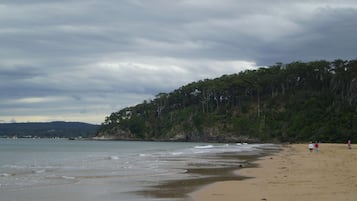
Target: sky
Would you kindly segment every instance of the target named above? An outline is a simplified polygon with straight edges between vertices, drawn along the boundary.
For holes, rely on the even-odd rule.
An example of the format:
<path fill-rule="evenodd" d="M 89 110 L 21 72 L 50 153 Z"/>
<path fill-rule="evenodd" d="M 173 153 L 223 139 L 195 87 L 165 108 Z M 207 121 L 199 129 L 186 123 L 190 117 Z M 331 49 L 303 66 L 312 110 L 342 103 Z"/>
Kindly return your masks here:
<path fill-rule="evenodd" d="M 346 59 L 357 59 L 357 1 L 353 0 L 248 0 L 88 0 L 0 0 L 0 123 L 21 122 L 76 121 L 99 124 L 111 113 L 153 98 L 160 92 L 169 92 L 191 82 L 238 72 L 282 62 Z"/>

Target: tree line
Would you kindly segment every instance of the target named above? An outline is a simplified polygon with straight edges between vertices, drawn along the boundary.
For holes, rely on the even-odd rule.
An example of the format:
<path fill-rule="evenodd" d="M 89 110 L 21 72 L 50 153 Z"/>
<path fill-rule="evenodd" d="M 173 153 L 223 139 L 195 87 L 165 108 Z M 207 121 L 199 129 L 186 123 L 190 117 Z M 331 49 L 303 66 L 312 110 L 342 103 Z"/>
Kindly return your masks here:
<path fill-rule="evenodd" d="M 108 116 L 102 124 L 97 135 L 110 135 L 119 137 L 123 134 L 127 138 L 146 140 L 162 140 L 173 139 L 189 141 L 231 141 L 239 139 L 249 139 L 257 141 L 282 141 L 297 142 L 314 140 L 329 142 L 343 142 L 349 139 L 357 141 L 357 60 L 345 60 L 302 62 L 298 61 L 287 64 L 279 63 L 269 67 L 264 67 L 254 70 L 248 70 L 234 74 L 221 76 L 215 79 L 206 79 L 188 84 L 168 93 L 158 93 L 155 98 L 132 107 L 125 108 Z"/>

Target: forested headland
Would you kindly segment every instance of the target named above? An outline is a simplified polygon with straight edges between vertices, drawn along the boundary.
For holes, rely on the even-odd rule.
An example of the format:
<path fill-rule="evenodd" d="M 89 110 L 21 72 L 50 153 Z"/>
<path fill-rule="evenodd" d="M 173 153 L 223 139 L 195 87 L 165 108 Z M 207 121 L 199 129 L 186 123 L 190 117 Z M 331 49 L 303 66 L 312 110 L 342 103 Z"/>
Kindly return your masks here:
<path fill-rule="evenodd" d="M 235 142 L 242 141 L 267 142 L 303 142 L 310 141 L 333 142 L 344 142 L 348 139 L 357 142 L 357 60 L 346 60 L 322 61 L 308 62 L 294 62 L 287 64 L 278 63 L 269 67 L 264 67 L 254 70 L 248 70 L 230 75 L 224 75 L 218 78 L 202 80 L 185 85 L 169 93 L 158 93 L 155 98 L 132 107 L 125 108 L 108 116 L 100 127 L 97 137 L 127 140 L 157 140 Z"/>

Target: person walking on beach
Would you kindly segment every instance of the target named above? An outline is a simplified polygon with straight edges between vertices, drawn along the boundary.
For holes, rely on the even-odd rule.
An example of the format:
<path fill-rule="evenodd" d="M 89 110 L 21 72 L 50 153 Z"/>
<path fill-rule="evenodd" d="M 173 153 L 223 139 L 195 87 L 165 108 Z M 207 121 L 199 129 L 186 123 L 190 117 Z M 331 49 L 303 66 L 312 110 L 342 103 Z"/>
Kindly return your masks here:
<path fill-rule="evenodd" d="M 347 145 L 348 143 L 348 149 L 351 149 L 351 140 L 348 140 Z"/>
<path fill-rule="evenodd" d="M 319 145 L 317 141 L 314 146 L 315 148 L 315 152 L 318 153 L 319 149 Z"/>
<path fill-rule="evenodd" d="M 313 152 L 314 146 L 312 142 L 310 143 L 309 143 L 308 147 L 311 154 L 312 150 Z"/>

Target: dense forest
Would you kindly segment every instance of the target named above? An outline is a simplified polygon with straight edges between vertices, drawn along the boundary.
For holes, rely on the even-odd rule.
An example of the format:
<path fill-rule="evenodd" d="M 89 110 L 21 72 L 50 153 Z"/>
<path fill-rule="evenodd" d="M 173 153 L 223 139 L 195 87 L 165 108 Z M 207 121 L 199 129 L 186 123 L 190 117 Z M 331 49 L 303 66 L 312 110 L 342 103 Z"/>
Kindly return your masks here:
<path fill-rule="evenodd" d="M 63 122 L 60 121 L 56 122 L 50 122 L 46 123 L 42 122 L 32 123 L 0 123 L 0 136 L 5 137 L 27 137 L 25 138 L 38 137 L 43 138 L 54 137 L 73 138 L 81 136 L 86 138 L 89 137 L 93 137 L 96 133 L 99 125 L 94 125 L 85 123 L 77 122 Z"/>
<path fill-rule="evenodd" d="M 222 76 L 215 79 L 207 79 L 185 85 L 169 93 L 158 93 L 155 98 L 132 107 L 125 108 L 108 116 L 100 127 L 97 137 L 105 137 L 118 139 L 147 140 L 200 141 L 234 142 L 241 141 L 270 142 L 303 142 L 310 141 L 333 142 L 345 142 L 348 138 L 357 142 L 357 60 L 336 60 L 334 61 L 294 62 L 287 64 L 278 63 L 269 67 L 263 67 L 256 70 L 248 70 L 235 74 Z"/>

